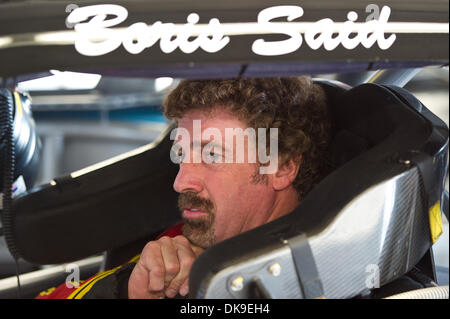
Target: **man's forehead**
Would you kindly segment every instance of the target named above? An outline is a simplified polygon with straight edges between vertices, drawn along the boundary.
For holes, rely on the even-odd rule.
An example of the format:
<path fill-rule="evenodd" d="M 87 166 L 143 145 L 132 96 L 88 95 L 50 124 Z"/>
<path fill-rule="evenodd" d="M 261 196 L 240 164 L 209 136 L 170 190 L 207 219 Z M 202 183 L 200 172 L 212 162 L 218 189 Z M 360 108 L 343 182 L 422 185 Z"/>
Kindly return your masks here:
<path fill-rule="evenodd" d="M 224 149 L 233 149 L 235 146 L 235 142 L 238 138 L 240 141 L 240 134 L 246 142 L 248 138 L 246 134 L 250 128 L 246 122 L 241 120 L 229 111 L 220 107 L 209 109 L 207 111 L 195 109 L 186 112 L 183 117 L 178 120 L 178 129 L 184 130 L 188 134 L 188 138 L 183 134 L 177 134 L 174 143 L 178 143 L 180 142 L 192 144 L 194 142 Z"/>
<path fill-rule="evenodd" d="M 178 127 L 187 129 L 192 130 L 195 124 L 200 123 L 202 132 L 207 129 L 212 128 L 216 128 L 222 131 L 226 128 L 241 128 L 245 130 L 248 126 L 245 122 L 241 120 L 235 115 L 230 112 L 229 111 L 219 107 L 215 107 L 207 110 L 197 109 L 193 109 L 186 112 L 178 121 Z"/>

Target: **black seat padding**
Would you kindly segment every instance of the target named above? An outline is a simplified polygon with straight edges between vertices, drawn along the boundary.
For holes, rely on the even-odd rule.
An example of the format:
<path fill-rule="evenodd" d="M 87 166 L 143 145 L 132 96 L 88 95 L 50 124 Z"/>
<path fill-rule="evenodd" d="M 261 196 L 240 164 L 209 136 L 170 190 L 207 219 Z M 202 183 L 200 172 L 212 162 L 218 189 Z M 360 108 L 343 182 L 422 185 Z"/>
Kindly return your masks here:
<path fill-rule="evenodd" d="M 56 179 L 56 185 L 43 185 L 35 188 L 13 201 L 14 233 L 14 241 L 20 254 L 24 259 L 37 264 L 57 264 L 76 260 L 142 240 L 160 232 L 179 221 L 181 217 L 177 207 L 177 195 L 173 189 L 173 182 L 179 167 L 170 161 L 170 150 L 172 143 L 168 129 L 153 148 L 129 156 L 103 167 L 74 178 L 70 175 Z"/>

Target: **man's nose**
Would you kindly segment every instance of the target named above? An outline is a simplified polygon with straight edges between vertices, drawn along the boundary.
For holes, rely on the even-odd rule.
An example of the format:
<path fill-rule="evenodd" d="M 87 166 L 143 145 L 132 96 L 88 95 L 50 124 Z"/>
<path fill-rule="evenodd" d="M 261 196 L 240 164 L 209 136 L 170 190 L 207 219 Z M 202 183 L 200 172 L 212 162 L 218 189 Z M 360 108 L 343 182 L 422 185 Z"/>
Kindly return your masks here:
<path fill-rule="evenodd" d="M 179 170 L 174 182 L 173 186 L 175 191 L 179 193 L 183 193 L 189 191 L 199 193 L 203 190 L 200 173 L 200 169 L 199 164 L 191 163 L 181 163 L 179 166 Z"/>

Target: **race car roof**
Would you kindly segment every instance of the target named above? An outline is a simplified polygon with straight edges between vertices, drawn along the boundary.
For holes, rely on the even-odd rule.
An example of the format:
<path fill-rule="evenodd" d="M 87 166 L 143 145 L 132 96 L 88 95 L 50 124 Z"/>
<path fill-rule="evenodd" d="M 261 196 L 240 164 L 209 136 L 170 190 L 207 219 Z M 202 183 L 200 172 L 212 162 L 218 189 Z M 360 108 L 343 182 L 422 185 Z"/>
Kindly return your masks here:
<path fill-rule="evenodd" d="M 427 1 L 415 0 L 379 1 L 375 4 L 356 0 L 334 1 L 330 0 L 278 1 L 271 0 L 221 1 L 178 1 L 174 0 L 124 1 L 84 1 L 22 1 L 0 1 L 0 77 L 5 78 L 57 69 L 120 75 L 190 77 L 278 76 L 311 73 L 337 73 L 400 67 L 415 67 L 427 65 L 448 65 L 448 30 L 449 12 L 448 1 L 442 0 Z M 147 47 L 138 53 L 130 53 L 122 42 L 115 50 L 101 54 L 75 49 L 76 36 L 81 37 L 67 17 L 80 8 L 93 11 L 91 15 L 79 20 L 85 22 L 95 15 L 91 5 L 113 4 L 126 10 L 126 17 L 109 29 L 116 39 L 132 24 L 140 22 L 152 27 L 158 21 L 174 24 L 184 30 L 189 26 L 206 27 L 211 31 L 211 18 L 226 31 L 219 39 L 229 37 L 229 41 L 221 49 L 210 52 L 202 46 L 194 50 L 186 44 L 164 49 L 160 38 L 167 37 L 166 44 L 175 43 L 176 36 L 163 27 L 160 32 L 147 28 L 146 36 L 157 37 L 155 43 L 143 42 Z M 351 49 L 351 42 L 370 20 L 379 20 L 378 31 L 365 31 L 366 44 L 360 43 Z M 346 48 L 343 43 L 345 37 L 344 26 L 354 22 L 356 26 L 349 37 Z M 381 45 L 381 40 L 370 43 L 371 32 L 380 32 L 375 38 L 383 38 L 385 42 L 394 39 L 390 45 Z M 103 13 L 106 19 L 118 18 L 117 10 L 98 12 L 97 19 Z M 326 43 L 327 32 L 333 35 L 338 42 L 335 46 L 331 39 Z M 199 33 L 194 32 L 185 38 L 193 43 Z M 135 38 L 142 35 L 143 29 L 136 28 Z M 276 26 L 274 22 L 285 22 Z M 365 36 L 362 30 L 361 39 Z M 316 24 L 320 19 L 322 24 Z"/>

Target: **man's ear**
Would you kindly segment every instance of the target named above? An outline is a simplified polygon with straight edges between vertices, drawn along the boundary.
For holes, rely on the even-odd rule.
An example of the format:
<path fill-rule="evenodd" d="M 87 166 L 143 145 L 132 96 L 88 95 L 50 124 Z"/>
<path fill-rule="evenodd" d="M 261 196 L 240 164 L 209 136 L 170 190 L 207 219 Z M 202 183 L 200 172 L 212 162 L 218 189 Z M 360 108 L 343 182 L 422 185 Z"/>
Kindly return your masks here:
<path fill-rule="evenodd" d="M 273 188 L 276 190 L 282 190 L 286 188 L 292 184 L 296 177 L 298 173 L 301 160 L 301 154 L 298 157 L 291 159 L 284 164 L 278 168 L 277 172 L 273 174 Z"/>

